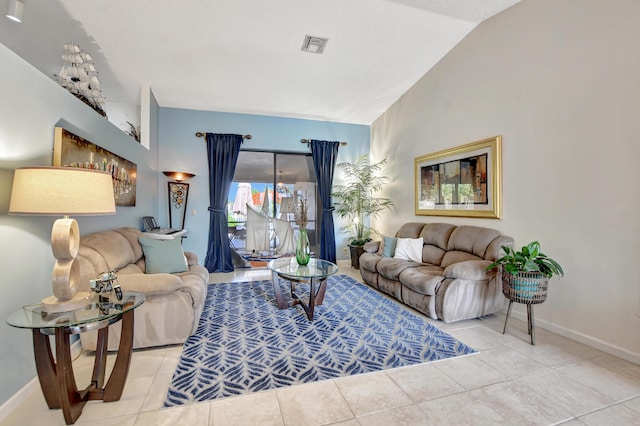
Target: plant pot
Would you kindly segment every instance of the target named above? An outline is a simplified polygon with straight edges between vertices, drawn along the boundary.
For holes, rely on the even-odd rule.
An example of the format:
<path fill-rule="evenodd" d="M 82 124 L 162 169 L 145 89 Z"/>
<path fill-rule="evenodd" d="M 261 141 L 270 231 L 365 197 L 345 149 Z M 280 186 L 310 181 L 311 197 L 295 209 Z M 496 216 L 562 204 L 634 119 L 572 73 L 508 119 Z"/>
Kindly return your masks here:
<path fill-rule="evenodd" d="M 545 301 L 547 297 L 548 284 L 549 278 L 538 272 L 520 272 L 515 276 L 510 273 L 503 271 L 502 276 L 503 287 L 502 288 L 503 294 L 509 299 L 516 302 L 526 304 L 538 304 Z"/>
<path fill-rule="evenodd" d="M 364 253 L 364 249 L 363 246 L 358 245 L 360 246 L 349 245 L 350 250 L 351 262 L 351 266 L 354 268 L 359 270 L 359 260 L 360 256 Z"/>

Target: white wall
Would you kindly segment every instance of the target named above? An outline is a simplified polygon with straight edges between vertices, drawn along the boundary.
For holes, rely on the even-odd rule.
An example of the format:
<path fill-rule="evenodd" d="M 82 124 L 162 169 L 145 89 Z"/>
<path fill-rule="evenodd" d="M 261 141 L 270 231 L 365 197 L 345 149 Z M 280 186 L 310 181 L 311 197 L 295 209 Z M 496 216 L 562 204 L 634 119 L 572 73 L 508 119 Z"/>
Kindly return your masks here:
<path fill-rule="evenodd" d="M 538 239 L 545 253 L 557 259 L 565 268 L 566 278 L 551 280 L 549 300 L 535 308 L 536 324 L 640 363 L 640 295 L 638 259 L 640 252 L 640 198 L 638 194 L 640 146 L 638 139 L 640 132 L 640 3 L 636 0 L 526 0 L 480 25 L 422 79 L 372 125 L 372 155 L 377 159 L 389 156 L 389 175 L 395 180 L 384 192 L 397 201 L 394 210 L 378 221 L 378 227 L 392 234 L 404 221 L 447 222 L 493 227 L 515 238 L 517 247 Z M 503 135 L 503 220 L 414 216 L 413 169 L 407 166 L 415 157 L 497 135 Z"/>
<path fill-rule="evenodd" d="M 138 227 L 140 218 L 145 215 L 156 215 L 158 206 L 157 131 L 149 151 L 54 82 L 0 44 L 0 285 L 0 385 L 0 405 L 36 376 L 30 331 L 9 327 L 4 320 L 9 313 L 24 305 L 34 303 L 51 294 L 51 273 L 54 261 L 50 246 L 51 227 L 55 218 L 47 217 L 11 216 L 7 214 L 14 169 L 21 166 L 52 164 L 54 126 L 61 126 L 96 144 L 137 164 L 137 207 L 118 207 L 116 215 L 110 216 L 78 218 L 81 234 L 123 226 Z"/>

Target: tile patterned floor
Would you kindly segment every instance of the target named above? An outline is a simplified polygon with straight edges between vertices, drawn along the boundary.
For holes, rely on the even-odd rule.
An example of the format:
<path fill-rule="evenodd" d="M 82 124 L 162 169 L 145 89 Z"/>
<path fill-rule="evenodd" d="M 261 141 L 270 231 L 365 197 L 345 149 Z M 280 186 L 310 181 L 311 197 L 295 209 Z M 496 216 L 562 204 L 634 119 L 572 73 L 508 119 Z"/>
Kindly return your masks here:
<path fill-rule="evenodd" d="M 481 352 L 477 354 L 442 361 L 268 391 L 250 395 L 167 409 L 161 407 L 181 351 L 180 346 L 135 351 L 122 400 L 112 403 L 88 402 L 77 424 L 129 426 L 134 425 L 325 425 L 360 426 L 371 425 L 568 425 L 640 425 L 640 365 L 636 365 L 538 328 L 535 347 L 529 344 L 524 322 L 511 318 L 508 335 L 501 334 L 505 314 L 497 314 L 485 318 L 449 324 L 434 321 L 435 325 Z M 38 387 L 1 425 L 65 425 L 60 411 L 48 410 Z M 247 270 L 226 274 L 213 274 L 211 282 L 241 281 L 271 278 L 264 270 Z M 90 358 L 83 354 L 74 363 L 79 384 L 91 373 Z M 342 268 L 341 272 L 360 280 L 358 271 Z"/>

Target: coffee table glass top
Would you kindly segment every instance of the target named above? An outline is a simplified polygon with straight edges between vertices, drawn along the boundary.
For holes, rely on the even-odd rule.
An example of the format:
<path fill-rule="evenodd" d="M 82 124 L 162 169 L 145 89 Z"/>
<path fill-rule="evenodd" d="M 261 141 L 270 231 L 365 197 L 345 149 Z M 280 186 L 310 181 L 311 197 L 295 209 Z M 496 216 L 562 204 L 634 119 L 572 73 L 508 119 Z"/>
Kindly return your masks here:
<path fill-rule="evenodd" d="M 284 258 L 271 261 L 268 265 L 268 269 L 283 277 L 298 279 L 323 278 L 334 274 L 338 272 L 338 266 L 328 261 L 314 258 L 310 259 L 309 264 L 304 266 L 298 265 L 294 256 L 289 258 Z"/>
<path fill-rule="evenodd" d="M 137 307 L 143 303 L 145 298 L 143 294 L 125 291 L 121 301 L 113 293 L 109 301 L 101 302 L 97 301 L 97 295 L 93 294 L 90 302 L 86 307 L 68 312 L 52 313 L 43 312 L 40 304 L 27 305 L 10 314 L 6 319 L 9 325 L 20 328 L 35 329 L 50 329 L 62 327 L 77 328 L 77 332 L 87 330 L 89 325 L 115 322 L 125 313 Z"/>

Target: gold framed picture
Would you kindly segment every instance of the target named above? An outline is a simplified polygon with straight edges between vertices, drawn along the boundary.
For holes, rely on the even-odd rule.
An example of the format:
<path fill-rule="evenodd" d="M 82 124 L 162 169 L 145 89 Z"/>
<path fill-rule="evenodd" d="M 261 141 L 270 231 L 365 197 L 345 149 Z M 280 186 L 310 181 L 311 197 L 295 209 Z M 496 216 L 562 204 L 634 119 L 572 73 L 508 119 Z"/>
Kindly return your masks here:
<path fill-rule="evenodd" d="M 475 217 L 500 219 L 502 211 L 501 198 L 501 135 L 419 157 L 414 160 L 415 166 L 415 215 L 421 215 Z"/>

